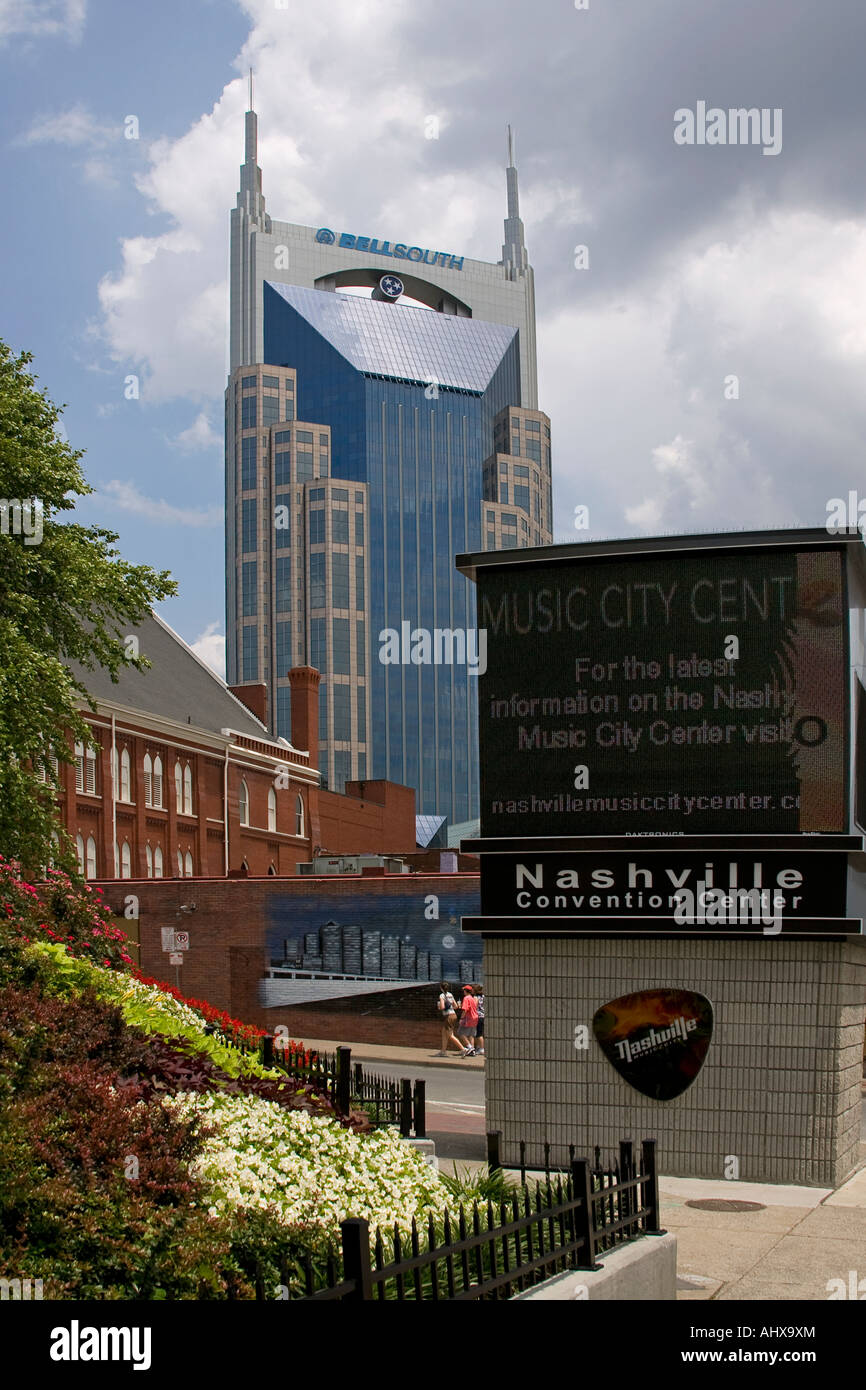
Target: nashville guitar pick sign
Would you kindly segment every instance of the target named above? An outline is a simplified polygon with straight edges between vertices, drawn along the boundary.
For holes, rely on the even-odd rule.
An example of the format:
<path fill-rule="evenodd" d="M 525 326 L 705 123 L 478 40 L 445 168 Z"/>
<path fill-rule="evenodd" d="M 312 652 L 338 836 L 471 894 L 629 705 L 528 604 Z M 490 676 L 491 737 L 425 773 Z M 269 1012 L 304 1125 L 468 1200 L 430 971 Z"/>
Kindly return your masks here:
<path fill-rule="evenodd" d="M 598 1008 L 593 1018 L 594 1035 L 605 1056 L 616 1071 L 631 1087 L 652 1100 L 669 1101 L 681 1095 L 697 1077 L 705 1061 L 713 1032 L 713 1010 L 710 1001 L 701 994 L 683 990 L 663 989 L 626 994 Z"/>

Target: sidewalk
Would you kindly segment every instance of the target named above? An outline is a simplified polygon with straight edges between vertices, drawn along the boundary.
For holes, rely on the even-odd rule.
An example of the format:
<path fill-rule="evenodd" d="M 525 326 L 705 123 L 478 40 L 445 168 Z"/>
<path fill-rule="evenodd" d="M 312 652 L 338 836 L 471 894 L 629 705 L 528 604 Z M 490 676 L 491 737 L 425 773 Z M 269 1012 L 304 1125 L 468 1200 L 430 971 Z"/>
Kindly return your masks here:
<path fill-rule="evenodd" d="M 360 1062 L 366 1065 L 381 1062 L 405 1066 L 407 1076 L 411 1077 L 413 1068 L 426 1067 L 456 1067 L 463 1070 L 484 1068 L 484 1056 L 464 1058 L 453 1048 L 447 1058 L 438 1057 L 436 1049 L 430 1049 L 355 1042 L 344 1044 L 351 1048 L 352 1061 Z M 309 1049 L 334 1054 L 340 1042 L 304 1038 L 299 1040 Z"/>

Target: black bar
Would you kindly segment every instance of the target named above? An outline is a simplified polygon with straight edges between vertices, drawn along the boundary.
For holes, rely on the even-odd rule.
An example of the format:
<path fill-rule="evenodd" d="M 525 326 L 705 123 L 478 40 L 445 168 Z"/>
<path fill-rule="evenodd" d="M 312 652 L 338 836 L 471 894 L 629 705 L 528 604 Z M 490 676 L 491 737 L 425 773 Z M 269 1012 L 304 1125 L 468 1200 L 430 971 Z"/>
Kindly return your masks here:
<path fill-rule="evenodd" d="M 274 1039 L 272 1035 L 268 1034 L 261 1038 L 260 1056 L 262 1065 L 266 1067 L 272 1067 L 274 1063 Z"/>
<path fill-rule="evenodd" d="M 502 1131 L 487 1131 L 487 1156 L 488 1170 L 492 1175 L 494 1171 L 501 1170 L 502 1166 L 501 1161 L 501 1145 Z"/>
<path fill-rule="evenodd" d="M 416 1138 L 426 1138 L 426 1083 L 423 1079 L 414 1081 L 413 1111 L 414 1119 L 414 1134 Z"/>
<path fill-rule="evenodd" d="M 588 1159 L 576 1159 L 572 1165 L 572 1186 L 575 1199 L 580 1199 L 580 1204 L 575 1211 L 575 1223 L 578 1237 L 584 1242 L 577 1269 L 592 1270 L 600 1268 L 595 1259 L 595 1244 L 594 1219 L 590 1169 Z"/>
<path fill-rule="evenodd" d="M 633 1176 L 633 1145 L 631 1141 L 620 1141 L 619 1147 L 620 1159 L 620 1182 L 625 1182 Z M 619 1214 L 621 1219 L 630 1215 L 635 1205 L 634 1199 L 635 1193 L 626 1187 L 619 1193 Z M 630 1225 L 626 1233 L 629 1237 L 634 1233 Z"/>
<path fill-rule="evenodd" d="M 350 1218 L 341 1222 L 341 1229 L 344 1275 L 345 1280 L 353 1282 L 354 1286 L 353 1292 L 346 1295 L 347 1301 L 371 1301 L 373 1297 L 373 1290 L 368 1221 L 363 1218 Z"/>
<path fill-rule="evenodd" d="M 341 1045 L 337 1049 L 337 1072 L 334 1102 L 340 1114 L 344 1116 L 348 1115 L 351 1107 L 351 1048 Z"/>
<path fill-rule="evenodd" d="M 402 1137 L 406 1138 L 410 1137 L 412 1128 L 412 1082 L 406 1078 L 401 1078 L 400 1084 L 401 1090 L 399 1116 L 400 1133 Z"/>
<path fill-rule="evenodd" d="M 665 1234 L 659 1223 L 659 1202 L 658 1179 L 656 1165 L 656 1139 L 644 1139 L 642 1143 L 642 1168 L 647 1178 L 642 1190 L 642 1205 L 648 1209 L 645 1230 L 647 1234 Z"/>

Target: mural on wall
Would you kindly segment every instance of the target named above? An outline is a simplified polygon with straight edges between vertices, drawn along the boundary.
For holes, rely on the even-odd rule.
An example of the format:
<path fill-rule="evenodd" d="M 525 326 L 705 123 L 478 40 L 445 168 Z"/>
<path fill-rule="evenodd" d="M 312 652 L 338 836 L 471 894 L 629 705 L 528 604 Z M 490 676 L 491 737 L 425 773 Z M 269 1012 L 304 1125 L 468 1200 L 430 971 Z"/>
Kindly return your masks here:
<path fill-rule="evenodd" d="M 617 998 L 598 1009 L 593 1018 L 593 1033 L 607 1059 L 622 1078 L 637 1091 L 653 1100 L 668 1101 L 680 1096 L 696 1078 L 705 1060 L 713 1032 L 713 1010 L 710 1001 L 701 994 L 676 988 L 638 992 Z"/>
<path fill-rule="evenodd" d="M 460 917 L 480 911 L 478 878 L 408 875 L 367 882 L 355 880 L 357 888 L 333 878 L 312 881 L 308 890 L 275 895 L 270 906 L 266 943 L 270 969 L 260 988 L 263 1007 L 283 1007 L 387 993 L 447 979 L 454 984 L 481 980 L 482 939 L 460 933 Z"/>

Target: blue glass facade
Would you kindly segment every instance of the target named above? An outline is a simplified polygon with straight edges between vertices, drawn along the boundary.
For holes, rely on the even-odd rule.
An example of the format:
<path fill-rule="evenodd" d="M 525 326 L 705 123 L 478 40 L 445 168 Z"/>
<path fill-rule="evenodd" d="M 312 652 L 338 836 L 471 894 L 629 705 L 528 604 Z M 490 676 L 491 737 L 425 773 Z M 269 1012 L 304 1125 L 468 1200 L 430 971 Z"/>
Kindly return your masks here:
<path fill-rule="evenodd" d="M 331 476 L 368 484 L 367 595 L 372 752 L 366 773 L 417 788 L 417 812 L 447 815 L 452 823 L 478 816 L 477 735 L 474 680 L 465 664 L 385 665 L 379 661 L 380 633 L 387 629 L 475 629 L 475 588 L 454 569 L 455 554 L 482 549 L 482 464 L 491 451 L 494 416 L 507 405 L 520 405 L 520 365 L 517 329 L 352 296 L 264 284 L 264 358 L 269 364 L 297 369 L 297 418 L 331 425 Z M 324 583 L 311 560 L 310 607 L 316 606 L 313 590 Z M 332 570 L 334 585 L 348 584 L 339 564 Z"/>

